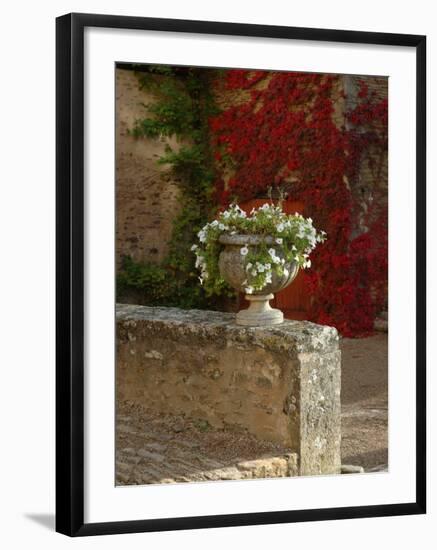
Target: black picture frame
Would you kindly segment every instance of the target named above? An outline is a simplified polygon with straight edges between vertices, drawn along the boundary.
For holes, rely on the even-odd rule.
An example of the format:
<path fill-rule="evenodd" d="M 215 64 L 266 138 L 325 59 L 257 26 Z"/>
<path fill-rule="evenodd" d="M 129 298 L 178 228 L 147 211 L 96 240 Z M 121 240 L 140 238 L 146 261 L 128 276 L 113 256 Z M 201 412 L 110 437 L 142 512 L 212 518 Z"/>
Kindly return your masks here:
<path fill-rule="evenodd" d="M 57 271 L 56 310 L 56 465 L 56 531 L 71 536 L 77 536 L 250 525 L 418 514 L 426 512 L 426 383 L 425 372 L 426 350 L 426 170 L 426 36 L 244 24 L 73 13 L 56 19 L 56 119 L 57 147 L 56 151 L 57 211 L 56 267 Z M 417 221 L 416 246 L 416 327 L 416 501 L 406 503 L 319 509 L 173 518 L 97 523 L 84 523 L 84 31 L 85 27 L 97 27 L 221 35 L 399 46 L 414 48 L 416 52 L 416 217 Z"/>

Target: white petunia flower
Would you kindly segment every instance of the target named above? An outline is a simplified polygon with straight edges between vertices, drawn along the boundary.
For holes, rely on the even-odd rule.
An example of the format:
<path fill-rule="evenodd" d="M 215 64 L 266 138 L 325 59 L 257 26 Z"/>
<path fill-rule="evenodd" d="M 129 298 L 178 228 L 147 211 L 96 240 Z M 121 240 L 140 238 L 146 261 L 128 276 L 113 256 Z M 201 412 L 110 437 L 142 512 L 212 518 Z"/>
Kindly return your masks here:
<path fill-rule="evenodd" d="M 283 223 L 280 223 L 276 228 L 278 232 L 282 232 L 283 231 L 285 226 L 284 225 Z"/>
<path fill-rule="evenodd" d="M 191 248 L 191 251 L 194 251 L 199 247 L 195 244 L 193 244 Z"/>
<path fill-rule="evenodd" d="M 280 263 L 281 260 L 280 259 L 276 254 L 275 250 L 272 247 L 268 252 L 272 259 L 272 262 L 276 264 Z"/>
<path fill-rule="evenodd" d="M 225 226 L 221 223 L 219 224 L 219 228 L 221 231 L 225 230 Z"/>
<path fill-rule="evenodd" d="M 275 241 L 276 243 L 281 245 L 283 243 L 283 239 L 281 238 L 276 238 Z"/>
<path fill-rule="evenodd" d="M 249 250 L 247 246 L 247 245 L 243 247 L 240 250 L 240 254 L 244 256 L 246 256 L 248 254 Z"/>

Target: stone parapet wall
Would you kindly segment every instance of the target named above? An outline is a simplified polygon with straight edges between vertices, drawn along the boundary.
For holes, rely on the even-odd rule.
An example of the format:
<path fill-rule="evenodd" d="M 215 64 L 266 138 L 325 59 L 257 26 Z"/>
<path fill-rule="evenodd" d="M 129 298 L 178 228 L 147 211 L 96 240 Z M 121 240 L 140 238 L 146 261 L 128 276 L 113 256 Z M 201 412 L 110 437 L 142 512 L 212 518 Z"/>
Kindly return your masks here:
<path fill-rule="evenodd" d="M 340 473 L 340 354 L 336 329 L 307 322 L 288 321 L 274 327 L 242 327 L 235 324 L 233 314 L 209 311 L 156 308 L 132 305 L 117 305 L 117 402 L 130 401 L 155 412 L 182 414 L 187 417 L 205 420 L 212 427 L 231 431 L 251 433 L 260 439 L 280 444 L 298 455 L 299 475 Z"/>

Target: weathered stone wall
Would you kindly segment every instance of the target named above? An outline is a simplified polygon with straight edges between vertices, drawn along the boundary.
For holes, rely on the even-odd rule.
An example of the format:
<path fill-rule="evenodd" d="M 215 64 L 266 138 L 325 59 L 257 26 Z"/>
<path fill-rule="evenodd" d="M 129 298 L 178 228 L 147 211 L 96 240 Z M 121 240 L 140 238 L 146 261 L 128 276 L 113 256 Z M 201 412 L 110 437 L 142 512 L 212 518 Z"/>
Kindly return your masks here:
<path fill-rule="evenodd" d="M 175 140 L 163 139 L 136 139 L 127 132 L 133 127 L 136 120 L 144 118 L 147 113 L 144 105 L 154 102 L 154 97 L 148 92 L 139 88 L 139 82 L 133 70 L 117 68 L 115 72 L 116 80 L 116 256 L 118 268 L 124 255 L 130 256 L 137 261 L 161 262 L 165 257 L 171 235 L 173 222 L 179 211 L 180 197 L 177 181 L 167 167 L 157 164 L 157 160 L 163 153 L 167 144 L 177 149 L 178 145 Z M 218 78 L 213 90 L 218 106 L 224 109 L 247 100 L 250 92 L 225 89 L 222 81 Z M 343 122 L 342 115 L 343 102 L 337 91 L 341 88 L 340 83 L 335 88 L 335 115 L 339 122 Z M 264 87 L 268 84 L 268 79 L 257 84 L 258 89 Z M 230 173 L 224 175 L 226 180 Z"/>
<path fill-rule="evenodd" d="M 137 119 L 145 118 L 146 111 L 143 105 L 155 101 L 149 92 L 139 89 L 138 79 L 132 70 L 117 68 L 116 73 L 116 106 L 117 138 L 116 158 L 117 208 L 117 232 L 116 253 L 118 264 L 123 254 L 130 255 L 136 260 L 160 262 L 167 252 L 173 221 L 179 210 L 179 194 L 177 182 L 166 167 L 156 164 L 170 140 L 162 140 L 142 138 L 137 140 L 127 133 Z M 356 180 L 349 183 L 356 202 L 354 236 L 367 230 L 367 224 L 387 210 L 388 198 L 388 173 L 387 153 L 381 157 L 380 151 L 371 151 L 370 154 L 374 160 L 373 167 L 366 158 L 362 163 Z M 349 110 L 356 105 L 361 76 L 339 75 L 333 87 L 334 121 L 339 126 L 345 124 L 345 110 Z M 225 109 L 248 100 L 249 91 L 228 90 L 218 78 L 212 90 L 219 108 Z M 365 77 L 370 93 L 375 93 L 377 98 L 388 98 L 388 79 L 384 77 Z M 264 87 L 269 83 L 266 79 L 254 87 Z M 370 206 L 372 210 L 372 220 L 366 218 Z M 173 140 L 170 146 L 178 148 Z M 232 174 L 224 174 L 225 180 Z M 345 91 L 346 99 L 342 98 Z"/>
<path fill-rule="evenodd" d="M 357 206 L 353 216 L 355 223 L 353 237 L 368 230 L 370 224 L 381 216 L 388 218 L 388 151 L 378 147 L 373 147 L 367 149 L 360 165 L 356 179 L 350 182 L 351 191 Z M 343 84 L 346 97 L 345 108 L 350 111 L 357 105 L 360 82 L 364 77 L 351 75 L 343 77 Z M 365 80 L 369 93 L 374 95 L 376 101 L 388 98 L 388 77 L 368 76 Z"/>
<path fill-rule="evenodd" d="M 118 267 L 123 255 L 128 255 L 137 261 L 148 261 L 159 262 L 165 257 L 172 230 L 172 223 L 179 210 L 179 194 L 177 183 L 167 167 L 158 165 L 157 161 L 164 152 L 166 144 L 170 143 L 174 149 L 178 144 L 168 139 L 163 140 L 142 138 L 137 140 L 127 132 L 133 128 L 135 121 L 145 117 L 147 111 L 143 105 L 154 101 L 153 95 L 140 89 L 138 80 L 133 70 L 117 69 L 116 71 L 116 255 Z"/>
<path fill-rule="evenodd" d="M 261 439 L 284 445 L 299 456 L 299 475 L 338 473 L 340 469 L 340 355 L 336 329 L 307 322 L 288 321 L 274 327 L 243 327 L 235 325 L 233 314 L 196 310 L 186 311 L 173 308 L 151 308 L 142 306 L 118 305 L 117 310 L 117 398 L 119 402 L 131 401 L 156 412 L 182 414 L 189 418 L 205 419 L 212 427 L 235 431 L 246 431 Z"/>

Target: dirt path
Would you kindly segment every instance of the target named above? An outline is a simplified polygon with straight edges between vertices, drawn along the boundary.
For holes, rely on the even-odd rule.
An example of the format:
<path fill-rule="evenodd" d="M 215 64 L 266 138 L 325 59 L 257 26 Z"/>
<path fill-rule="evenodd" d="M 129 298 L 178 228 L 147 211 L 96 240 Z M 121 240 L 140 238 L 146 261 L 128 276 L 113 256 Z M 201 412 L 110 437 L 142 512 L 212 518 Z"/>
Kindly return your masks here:
<path fill-rule="evenodd" d="M 342 359 L 342 464 L 362 465 L 366 471 L 373 470 L 383 470 L 387 468 L 388 458 L 388 371 L 387 367 L 388 339 L 386 333 L 381 333 L 365 339 L 343 339 L 341 343 Z"/>

